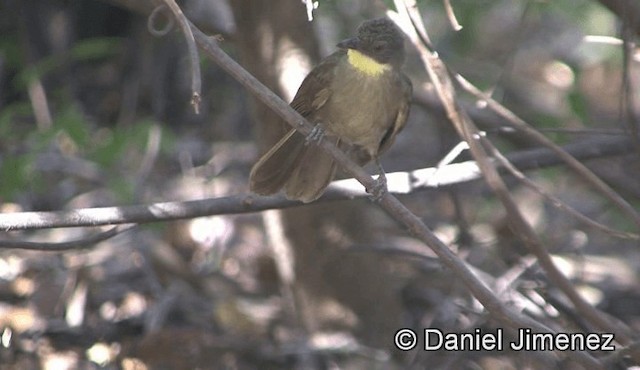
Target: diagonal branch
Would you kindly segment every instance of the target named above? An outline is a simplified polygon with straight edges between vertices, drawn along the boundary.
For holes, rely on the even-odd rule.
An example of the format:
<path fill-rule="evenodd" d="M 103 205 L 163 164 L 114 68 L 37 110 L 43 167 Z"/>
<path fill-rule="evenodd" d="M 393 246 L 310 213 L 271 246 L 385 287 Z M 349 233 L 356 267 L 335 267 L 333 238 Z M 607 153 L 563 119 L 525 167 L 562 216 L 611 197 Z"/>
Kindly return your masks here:
<path fill-rule="evenodd" d="M 500 200 L 508 215 L 510 226 L 538 259 L 539 263 L 554 282 L 572 302 L 580 313 L 590 320 L 590 322 L 601 330 L 617 333 L 616 337 L 623 342 L 629 342 L 631 337 L 629 328 L 619 323 L 611 321 L 587 302 L 577 292 L 571 283 L 554 264 L 539 238 L 524 218 L 491 160 L 480 143 L 478 130 L 468 116 L 457 103 L 455 89 L 447 68 L 437 54 L 429 50 L 422 35 L 426 34 L 415 0 L 396 0 L 397 7 L 405 22 L 413 25 L 416 30 L 409 34 L 421 57 L 431 80 L 445 108 L 448 117 L 461 137 L 468 143 L 471 152 L 482 172 L 486 182 Z"/>
<path fill-rule="evenodd" d="M 473 94 L 479 99 L 485 101 L 490 108 L 506 120 L 506 123 L 515 128 L 533 140 L 549 148 L 573 170 L 604 196 L 610 200 L 613 204 L 626 214 L 634 221 L 636 225 L 640 226 L 640 216 L 635 208 L 585 166 L 541 133 L 533 128 L 495 100 L 483 93 L 460 75 L 456 75 L 457 81 L 469 92 Z"/>

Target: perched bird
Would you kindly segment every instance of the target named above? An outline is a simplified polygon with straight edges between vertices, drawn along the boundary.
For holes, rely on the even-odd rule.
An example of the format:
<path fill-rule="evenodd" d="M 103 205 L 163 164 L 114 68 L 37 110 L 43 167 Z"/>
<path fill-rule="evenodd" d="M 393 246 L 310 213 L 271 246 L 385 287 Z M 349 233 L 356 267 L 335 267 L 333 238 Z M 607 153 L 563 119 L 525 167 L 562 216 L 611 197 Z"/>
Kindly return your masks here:
<path fill-rule="evenodd" d="M 324 59 L 307 75 L 290 105 L 310 122 L 317 125 L 323 132 L 322 140 L 331 140 L 345 151 L 357 162 L 362 165 L 377 159 L 381 153 L 388 149 L 407 121 L 412 93 L 411 81 L 400 71 L 405 58 L 403 35 L 397 26 L 386 17 L 363 22 L 357 29 L 357 36 L 344 40 L 336 45 L 340 49 Z M 253 167 L 250 176 L 250 190 L 261 195 L 274 194 L 284 187 L 286 198 L 310 202 L 320 197 L 335 175 L 336 165 L 332 157 L 302 134 L 292 129 L 264 155 L 258 161 Z"/>

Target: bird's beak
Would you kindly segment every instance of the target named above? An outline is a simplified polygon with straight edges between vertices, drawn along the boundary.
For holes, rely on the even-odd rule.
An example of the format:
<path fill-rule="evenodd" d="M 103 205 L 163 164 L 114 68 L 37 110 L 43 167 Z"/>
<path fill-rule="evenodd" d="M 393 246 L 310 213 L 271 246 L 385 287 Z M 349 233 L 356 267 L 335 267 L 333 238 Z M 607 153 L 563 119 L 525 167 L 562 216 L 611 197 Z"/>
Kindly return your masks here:
<path fill-rule="evenodd" d="M 360 42 L 360 40 L 356 37 L 351 37 L 353 38 L 346 39 L 342 41 L 337 44 L 337 47 L 344 49 L 358 49 Z"/>

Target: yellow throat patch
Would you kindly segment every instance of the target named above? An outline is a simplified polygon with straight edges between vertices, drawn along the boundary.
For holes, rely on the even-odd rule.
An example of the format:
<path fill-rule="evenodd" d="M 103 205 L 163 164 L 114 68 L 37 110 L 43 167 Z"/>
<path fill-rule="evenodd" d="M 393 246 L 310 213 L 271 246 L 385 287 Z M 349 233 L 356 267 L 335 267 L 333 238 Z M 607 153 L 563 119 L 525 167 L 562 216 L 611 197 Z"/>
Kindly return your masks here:
<path fill-rule="evenodd" d="M 349 63 L 356 69 L 361 72 L 369 76 L 378 76 L 391 68 L 392 66 L 380 63 L 358 51 L 353 49 L 348 49 L 347 54 Z"/>

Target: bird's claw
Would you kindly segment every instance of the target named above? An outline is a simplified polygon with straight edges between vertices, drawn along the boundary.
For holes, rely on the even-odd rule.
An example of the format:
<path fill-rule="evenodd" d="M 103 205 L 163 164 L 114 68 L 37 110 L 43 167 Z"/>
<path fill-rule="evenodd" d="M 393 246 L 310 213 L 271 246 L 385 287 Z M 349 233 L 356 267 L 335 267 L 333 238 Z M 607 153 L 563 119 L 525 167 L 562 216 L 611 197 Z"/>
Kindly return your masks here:
<path fill-rule="evenodd" d="M 376 163 L 379 171 L 379 175 L 375 181 L 375 185 L 366 191 L 371 194 L 371 199 L 376 202 L 379 202 L 386 193 L 388 193 L 387 180 L 385 172 L 380 164 L 376 159 Z"/>
<path fill-rule="evenodd" d="M 319 123 L 318 123 L 306 137 L 305 140 L 305 145 L 308 145 L 313 142 L 319 144 L 322 140 L 325 135 L 325 131 L 324 130 Z"/>
<path fill-rule="evenodd" d="M 379 202 L 382 198 L 388 191 L 385 177 L 381 179 L 379 178 L 375 180 L 377 182 L 374 186 L 367 190 L 371 195 L 371 199 L 376 202 Z"/>

